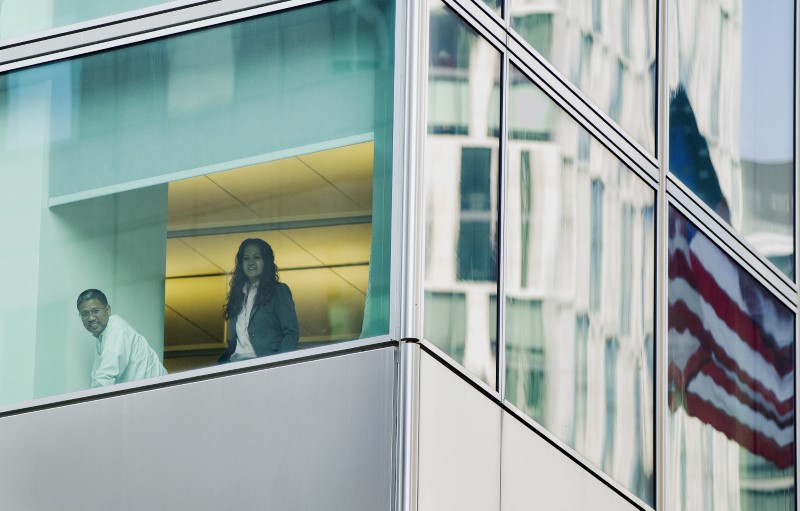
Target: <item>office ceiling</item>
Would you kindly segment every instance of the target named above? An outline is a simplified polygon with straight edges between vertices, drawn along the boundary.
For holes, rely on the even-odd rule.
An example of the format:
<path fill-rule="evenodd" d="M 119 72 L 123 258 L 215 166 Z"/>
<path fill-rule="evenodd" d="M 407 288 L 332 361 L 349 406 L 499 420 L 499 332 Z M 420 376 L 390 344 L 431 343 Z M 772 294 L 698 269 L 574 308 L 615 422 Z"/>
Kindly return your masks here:
<path fill-rule="evenodd" d="M 165 350 L 187 350 L 220 346 L 224 338 L 224 323 L 221 315 L 227 288 L 227 273 L 233 269 L 236 251 L 241 241 L 249 237 L 261 237 L 273 247 L 281 278 L 292 290 L 301 327 L 301 343 L 355 338 L 360 331 L 366 293 L 371 234 L 373 143 L 368 142 L 179 181 L 169 184 L 168 229 L 166 275 Z"/>

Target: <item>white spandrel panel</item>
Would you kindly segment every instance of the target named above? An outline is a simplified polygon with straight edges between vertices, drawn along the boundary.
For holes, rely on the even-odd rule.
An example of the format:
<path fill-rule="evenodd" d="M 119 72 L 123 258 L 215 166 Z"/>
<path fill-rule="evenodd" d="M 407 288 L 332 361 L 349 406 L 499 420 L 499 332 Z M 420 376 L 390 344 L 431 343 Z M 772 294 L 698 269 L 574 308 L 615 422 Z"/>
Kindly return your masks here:
<path fill-rule="evenodd" d="M 420 370 L 418 511 L 500 511 L 500 408 L 489 399 L 448 368 L 423 351 Z"/>
<path fill-rule="evenodd" d="M 74 510 L 91 511 L 190 510 L 194 511 L 307 510 L 390 511 L 392 503 L 393 475 L 393 409 L 395 348 L 390 347 L 270 368 L 0 418 L 0 510 Z"/>
<path fill-rule="evenodd" d="M 517 511 L 537 509 L 552 511 L 634 511 L 640 509 L 630 503 L 590 473 L 547 442 L 512 415 L 503 412 L 502 478 L 501 489 L 502 511 Z"/>

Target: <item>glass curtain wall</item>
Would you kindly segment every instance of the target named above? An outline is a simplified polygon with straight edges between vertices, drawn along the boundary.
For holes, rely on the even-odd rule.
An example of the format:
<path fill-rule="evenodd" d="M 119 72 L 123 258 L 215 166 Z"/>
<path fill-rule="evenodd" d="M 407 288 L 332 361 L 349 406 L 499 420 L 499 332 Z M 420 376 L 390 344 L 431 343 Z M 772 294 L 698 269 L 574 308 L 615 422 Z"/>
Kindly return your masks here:
<path fill-rule="evenodd" d="M 163 0 L 117 0 L 113 1 L 97 0 L 3 0 L 0 4 L 0 44 L 5 40 L 14 39 L 32 35 L 36 33 L 73 24 L 154 6 L 165 3 L 188 3 L 186 2 L 167 2 Z"/>
<path fill-rule="evenodd" d="M 498 252 L 500 88 L 500 52 L 470 28 L 439 1 L 430 2 L 430 40 L 428 82 L 428 113 L 425 161 L 425 291 L 424 336 L 493 388 L 496 383 L 497 290 L 499 265 Z"/>
<path fill-rule="evenodd" d="M 655 192 L 558 107 L 518 69 L 511 68 L 508 105 L 507 192 L 503 236 L 506 253 L 505 290 L 505 398 L 650 505 L 654 502 L 653 414 L 654 410 L 654 230 Z"/>
<path fill-rule="evenodd" d="M 605 1 L 559 3 L 511 0 L 505 26 L 528 43 L 593 103 L 554 84 L 559 100 L 571 105 L 578 121 L 569 116 L 533 83 L 539 61 L 503 48 L 534 71 L 505 70 L 507 87 L 496 94 L 507 106 L 498 159 L 486 149 L 484 126 L 496 122 L 490 89 L 501 63 L 490 44 L 437 2 L 432 9 L 425 172 L 426 202 L 425 337 L 482 380 L 492 383 L 470 353 L 496 354 L 495 345 L 504 346 L 501 395 L 646 504 L 655 507 L 655 473 L 664 471 L 664 503 L 668 509 L 794 509 L 796 505 L 795 339 L 797 304 L 795 282 L 795 4 L 784 0 L 764 5 L 748 0 L 665 3 L 665 26 L 656 31 L 656 2 Z M 491 221 L 465 258 L 463 223 L 464 168 L 483 168 L 481 218 Z M 648 170 L 654 181 L 646 182 L 621 162 L 625 152 L 636 161 L 641 148 L 654 154 L 657 123 L 670 151 Z M 468 284 L 459 272 L 466 262 L 493 251 L 502 255 L 502 274 Z M 588 132 L 580 120 L 592 116 L 598 107 L 626 132 L 624 146 L 603 146 L 604 133 Z M 665 118 L 656 123 L 656 32 L 670 45 L 661 75 L 667 91 Z M 668 369 L 665 423 L 654 424 L 654 373 L 661 363 Z M 441 57 L 464 63 L 470 85 L 458 88 L 445 80 Z M 656 245 L 665 247 L 665 301 L 656 312 Z M 655 200 L 659 165 L 668 162 L 670 179 L 660 223 Z M 787 282 L 775 281 L 767 269 L 748 267 L 750 248 L 764 256 Z M 666 459 L 655 459 L 656 431 L 665 431 Z M 698 213 L 698 208 L 713 218 L 699 227 L 678 210 Z M 501 21 L 491 13 L 473 10 L 478 26 Z M 655 315 L 663 315 L 667 329 L 662 339 L 655 330 Z M 684 186 L 708 207 L 684 200 Z M 666 361 L 654 360 L 658 345 L 665 347 Z M 454 58 L 448 48 L 459 48 L 470 57 Z M 724 252 L 717 234 L 733 238 Z M 666 226 L 657 245 L 656 225 Z M 780 299 L 774 286 L 785 283 Z M 491 49 L 491 64 L 482 49 Z"/>
<path fill-rule="evenodd" d="M 673 57 L 668 66 L 670 91 L 669 170 L 723 221 L 731 225 L 752 247 L 775 265 L 778 270 L 794 282 L 795 210 L 794 197 L 795 175 L 794 137 L 795 109 L 794 79 L 795 73 L 795 3 L 790 0 L 760 2 L 756 0 L 720 1 L 692 1 L 669 3 L 669 52 Z"/>
<path fill-rule="evenodd" d="M 648 152 L 655 155 L 656 36 L 657 2 L 653 0 L 595 0 L 554 2 L 549 0 L 508 0 L 511 28 L 623 129 Z"/>
<path fill-rule="evenodd" d="M 671 209 L 669 219 L 669 282 L 668 431 L 669 440 L 667 489 L 671 499 L 671 509 L 688 510 L 726 509 L 752 511 L 795 509 L 795 384 L 795 318 L 791 311 L 725 254 L 678 210 Z"/>
<path fill-rule="evenodd" d="M 389 334 L 389 311 L 394 25 L 393 1 L 337 0 L 0 75 L 0 179 L 4 184 L 3 218 L 19 218 L 8 235 L 18 243 L 0 250 L 7 286 L 0 294 L 5 312 L 0 318 L 0 389 L 0 403 L 12 403 L 86 388 L 95 383 L 96 363 L 108 355 L 103 336 L 92 330 L 105 315 L 121 317 L 138 333 L 170 373 L 342 341 Z M 92 288 L 103 290 L 111 307 L 93 306 L 80 318 L 75 306 L 79 292 Z M 134 363 L 137 354 L 120 348 L 119 367 Z M 120 369 L 113 384 L 136 379 Z"/>
<path fill-rule="evenodd" d="M 488 385 L 495 385 L 499 304 L 503 304 L 505 398 L 649 505 L 655 502 L 654 422 L 655 322 L 655 190 L 624 165 L 514 66 L 508 71 L 506 147 L 500 147 L 501 53 L 440 2 L 431 2 L 425 169 L 425 266 L 424 337 Z M 505 272 L 499 273 L 499 242 L 505 251 Z M 504 295 L 497 293 L 502 278 Z"/>

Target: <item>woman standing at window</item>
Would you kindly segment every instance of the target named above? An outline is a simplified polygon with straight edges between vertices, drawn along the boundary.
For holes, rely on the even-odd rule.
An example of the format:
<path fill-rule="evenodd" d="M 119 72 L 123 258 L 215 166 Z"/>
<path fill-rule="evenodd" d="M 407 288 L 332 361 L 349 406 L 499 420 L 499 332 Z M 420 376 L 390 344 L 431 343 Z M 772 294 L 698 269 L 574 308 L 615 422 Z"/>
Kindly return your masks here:
<path fill-rule="evenodd" d="M 266 241 L 257 238 L 245 239 L 240 245 L 236 257 L 236 262 L 224 311 L 224 316 L 228 322 L 228 349 L 219 360 L 220 363 L 242 360 L 295 350 L 300 336 L 295 307 L 289 287 L 279 281 L 272 248 Z"/>

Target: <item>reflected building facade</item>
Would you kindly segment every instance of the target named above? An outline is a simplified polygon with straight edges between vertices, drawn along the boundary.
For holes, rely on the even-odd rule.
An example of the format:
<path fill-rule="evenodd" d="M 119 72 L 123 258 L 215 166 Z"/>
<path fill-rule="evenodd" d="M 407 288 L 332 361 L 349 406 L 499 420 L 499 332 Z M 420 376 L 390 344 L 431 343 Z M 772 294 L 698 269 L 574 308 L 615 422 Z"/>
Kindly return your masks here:
<path fill-rule="evenodd" d="M 783 0 L 764 6 L 751 0 L 640 1 L 440 0 L 127 1 L 110 5 L 0 1 L 0 221 L 13 242 L 0 249 L 5 286 L 0 295 L 0 509 L 143 509 L 330 509 L 420 511 L 447 509 L 774 510 L 796 509 L 798 284 L 796 278 L 795 5 Z M 248 314 L 227 325 L 222 314 L 239 243 L 257 236 L 273 247 L 279 280 L 290 288 L 301 332 L 296 351 L 217 365 L 233 326 L 250 335 Z M 170 374 L 102 389 L 87 388 L 93 351 L 74 309 L 74 294 L 91 286 L 105 289 L 115 308 L 150 342 Z"/>

